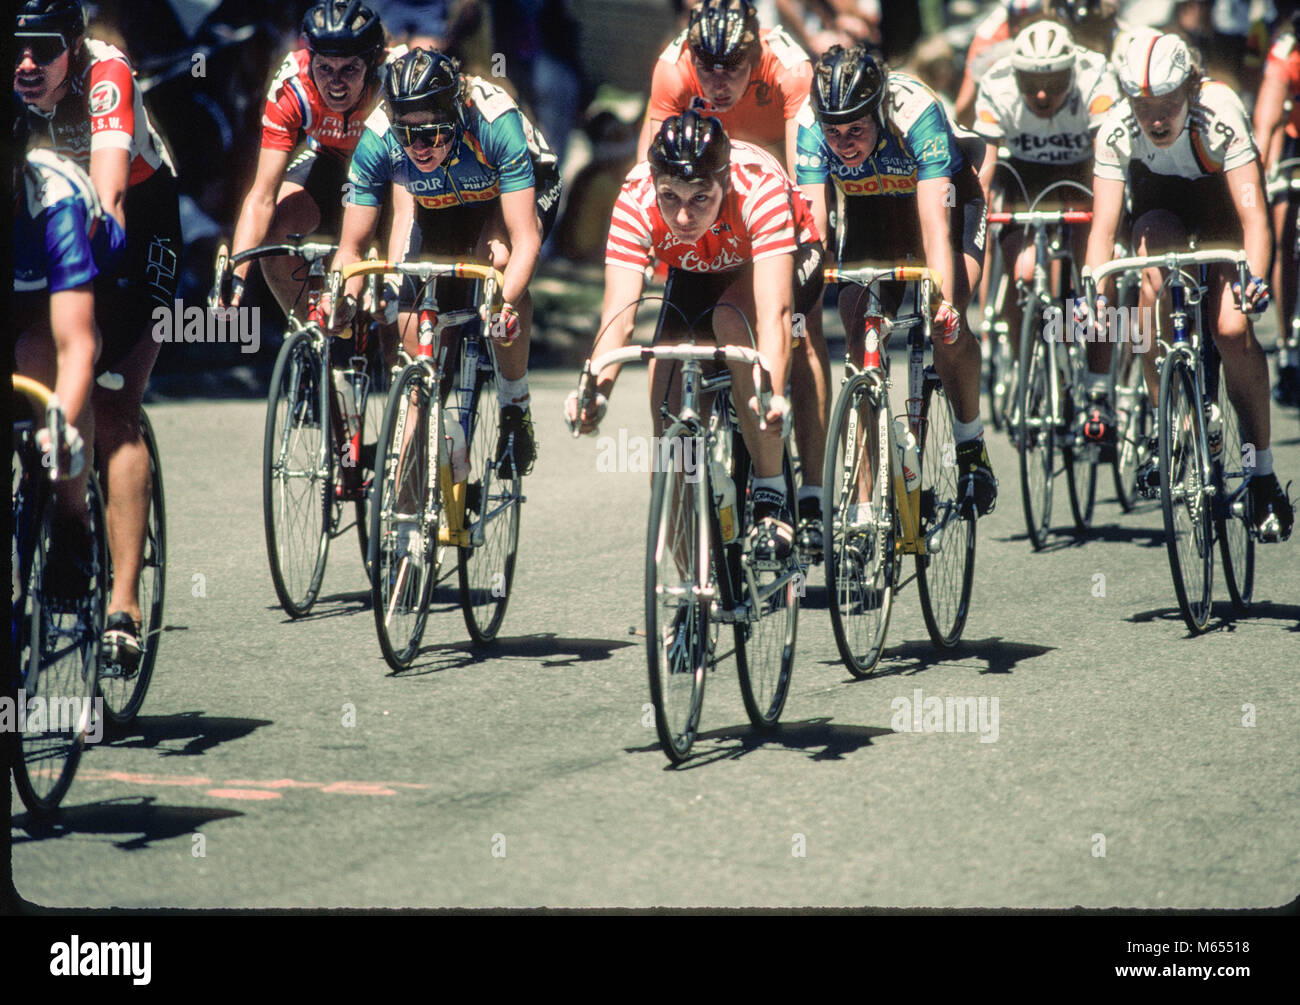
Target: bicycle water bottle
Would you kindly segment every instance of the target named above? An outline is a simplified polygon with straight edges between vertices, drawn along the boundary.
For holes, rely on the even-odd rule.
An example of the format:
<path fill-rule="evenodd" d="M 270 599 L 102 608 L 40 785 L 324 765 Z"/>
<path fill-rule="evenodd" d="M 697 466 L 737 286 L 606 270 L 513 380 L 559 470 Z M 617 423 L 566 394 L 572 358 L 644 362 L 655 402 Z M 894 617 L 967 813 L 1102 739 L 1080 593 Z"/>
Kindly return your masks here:
<path fill-rule="evenodd" d="M 894 436 L 899 455 L 898 460 L 901 467 L 905 488 L 912 513 L 917 514 L 919 503 L 920 475 L 919 458 L 915 436 L 907 425 L 900 419 L 894 419 Z"/>
<path fill-rule="evenodd" d="M 341 413 L 344 423 L 347 439 L 351 442 L 360 432 L 360 410 L 351 372 L 347 370 L 330 368 L 335 391 L 341 404 Z"/>
<path fill-rule="evenodd" d="M 723 543 L 732 543 L 736 538 L 735 502 L 736 495 L 734 482 L 722 464 L 715 459 L 710 459 L 710 475 L 714 491 L 714 499 L 718 514 L 720 530 Z"/>
<path fill-rule="evenodd" d="M 1209 452 L 1212 460 L 1217 461 L 1222 453 L 1223 443 L 1223 430 L 1221 413 L 1217 403 L 1211 402 L 1206 411 L 1205 419 Z"/>

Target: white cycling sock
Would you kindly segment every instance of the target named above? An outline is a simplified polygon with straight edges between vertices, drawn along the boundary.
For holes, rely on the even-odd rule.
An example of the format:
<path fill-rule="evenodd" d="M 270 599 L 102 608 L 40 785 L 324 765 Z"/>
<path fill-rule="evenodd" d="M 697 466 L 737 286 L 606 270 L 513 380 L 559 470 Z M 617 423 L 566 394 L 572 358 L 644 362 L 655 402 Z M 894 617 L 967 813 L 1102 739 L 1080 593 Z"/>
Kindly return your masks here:
<path fill-rule="evenodd" d="M 954 414 L 953 423 L 954 440 L 959 444 L 979 439 L 983 434 L 982 420 L 978 415 L 972 422 L 962 422 L 956 419 Z"/>
<path fill-rule="evenodd" d="M 515 380 L 508 380 L 502 377 L 498 377 L 498 398 L 500 407 L 504 408 L 509 405 L 516 405 L 526 412 L 529 408 L 530 398 L 527 375 Z"/>
<path fill-rule="evenodd" d="M 753 482 L 754 490 L 765 489 L 779 494 L 784 501 L 785 495 L 785 482 L 783 477 L 778 475 L 766 478 L 754 477 Z"/>
<path fill-rule="evenodd" d="M 1258 449 L 1255 453 L 1255 466 L 1253 472 L 1253 476 L 1260 477 L 1269 475 L 1273 473 L 1273 460 L 1271 448 Z"/>

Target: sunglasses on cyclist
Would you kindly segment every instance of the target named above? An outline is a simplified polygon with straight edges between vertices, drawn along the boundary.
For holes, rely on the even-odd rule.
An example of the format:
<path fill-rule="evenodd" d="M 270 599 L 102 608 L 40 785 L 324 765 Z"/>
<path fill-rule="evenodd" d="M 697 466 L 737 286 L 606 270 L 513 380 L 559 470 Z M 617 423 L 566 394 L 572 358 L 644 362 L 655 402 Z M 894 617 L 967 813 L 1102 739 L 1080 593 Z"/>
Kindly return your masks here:
<path fill-rule="evenodd" d="M 404 146 L 414 146 L 417 141 L 422 141 L 431 147 L 437 147 L 450 142 L 454 136 L 456 128 L 454 124 L 445 122 L 420 125 L 404 125 L 400 123 L 393 123 L 392 127 L 395 133 Z"/>
<path fill-rule="evenodd" d="M 16 63 L 21 62 L 24 51 L 30 51 L 34 62 L 43 66 L 52 62 L 68 48 L 67 43 L 62 35 L 55 33 L 15 33 L 17 51 Z"/>
<path fill-rule="evenodd" d="M 1022 94 L 1035 95 L 1041 91 L 1053 96 L 1064 94 L 1070 87 L 1072 76 L 1071 70 L 1067 70 L 1050 73 L 1033 73 L 1017 70 L 1015 74 L 1018 88 Z"/>

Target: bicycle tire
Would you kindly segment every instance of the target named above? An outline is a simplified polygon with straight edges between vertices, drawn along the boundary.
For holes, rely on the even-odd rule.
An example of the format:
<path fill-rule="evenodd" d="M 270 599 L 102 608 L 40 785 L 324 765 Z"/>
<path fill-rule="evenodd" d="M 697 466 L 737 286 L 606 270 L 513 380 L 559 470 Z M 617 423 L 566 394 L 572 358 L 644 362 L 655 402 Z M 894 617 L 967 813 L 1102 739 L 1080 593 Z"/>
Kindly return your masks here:
<path fill-rule="evenodd" d="M 372 573 L 370 563 L 369 542 L 378 440 L 391 384 L 391 372 L 384 364 L 376 339 L 372 336 L 373 353 L 368 350 L 367 381 L 365 399 L 361 412 L 361 441 L 360 456 L 362 496 L 355 503 L 356 528 L 363 563 L 369 580 Z"/>
<path fill-rule="evenodd" d="M 482 527 L 483 545 L 456 549 L 460 602 L 466 626 L 475 645 L 487 645 L 495 641 L 506 612 L 515 572 L 521 514 L 519 477 L 500 478 L 495 457 L 500 425 L 500 414 L 494 374 L 490 370 L 479 368 L 471 403 L 472 421 L 468 440 L 469 474 L 465 523 L 490 515 Z M 459 421 L 449 414 L 447 421 Z"/>
<path fill-rule="evenodd" d="M 1123 512 L 1128 513 L 1136 507 L 1139 497 L 1136 480 L 1136 473 L 1142 459 L 1140 455 L 1152 435 L 1153 415 L 1141 360 L 1124 345 L 1115 350 L 1115 358 L 1127 360 L 1127 374 L 1123 362 L 1116 367 L 1116 381 L 1117 441 L 1112 470 L 1117 499 Z"/>
<path fill-rule="evenodd" d="M 87 477 L 88 504 L 91 516 L 91 562 L 89 590 L 75 601 L 52 600 L 44 595 L 43 584 L 49 548 L 52 542 L 53 500 L 48 488 L 28 479 L 21 505 L 33 507 L 23 518 L 17 567 L 19 592 L 12 619 L 16 684 L 26 708 L 24 729 L 13 733 L 15 785 L 30 814 L 41 817 L 56 810 L 72 784 L 93 720 L 106 592 L 107 535 L 102 498 L 95 477 Z M 14 472 L 19 486 L 28 475 L 42 480 L 47 472 L 35 460 L 34 449 L 22 460 L 16 451 L 15 460 L 24 470 Z M 67 729 L 50 729 L 50 709 L 72 709 L 67 700 L 78 699 L 77 714 Z M 32 727 L 37 707 L 45 711 L 45 730 Z M 17 492 L 15 496 L 15 531 L 20 529 Z M 72 639 L 68 646 L 56 648 L 62 638 Z"/>
<path fill-rule="evenodd" d="M 1161 503 L 1166 535 L 1166 544 L 1180 613 L 1192 634 L 1201 633 L 1209 623 L 1212 596 L 1213 558 L 1212 504 L 1203 491 L 1202 475 L 1205 470 L 1206 445 L 1200 438 L 1199 411 L 1201 407 L 1191 366 L 1181 355 L 1169 355 L 1161 372 L 1159 416 Z"/>
<path fill-rule="evenodd" d="M 99 675 L 99 691 L 107 718 L 114 726 L 122 727 L 133 721 L 143 704 L 151 682 L 161 640 L 164 603 L 166 559 L 166 528 L 163 484 L 160 459 L 155 436 L 147 415 L 142 411 L 140 416 L 142 436 L 149 457 L 150 501 L 138 588 L 142 616 L 141 631 L 142 650 L 137 671 L 131 677 L 115 676 L 103 666 Z M 110 552 L 108 564 L 109 588 L 111 592 L 113 571 Z"/>
<path fill-rule="evenodd" d="M 890 419 L 887 406 L 882 402 L 880 385 L 868 375 L 860 374 L 849 379 L 838 396 L 831 419 L 823 475 L 826 497 L 823 512 L 823 538 L 829 545 L 825 570 L 827 597 L 836 644 L 847 669 L 854 677 L 867 678 L 877 666 L 882 654 L 892 608 L 895 563 L 892 483 L 890 477 Z M 876 524 L 864 534 L 851 528 L 851 505 L 869 502 Z M 858 498 L 863 464 L 870 465 L 872 485 L 866 500 Z M 876 449 L 871 451 L 867 430 L 875 430 Z"/>
<path fill-rule="evenodd" d="M 319 594 L 328 554 L 333 507 L 333 453 L 330 433 L 331 395 L 326 366 L 310 332 L 301 331 L 290 336 L 282 346 L 272 374 L 264 438 L 263 499 L 265 537 L 273 584 L 282 607 L 292 619 L 307 614 Z"/>
<path fill-rule="evenodd" d="M 1221 454 L 1215 465 L 1216 502 L 1215 507 L 1216 533 L 1220 543 L 1225 582 L 1235 611 L 1245 612 L 1252 606 L 1255 569 L 1255 539 L 1249 527 L 1250 513 L 1248 481 L 1245 474 L 1238 416 L 1220 382 L 1223 438 Z M 1233 506 L 1240 506 L 1239 512 Z"/>
<path fill-rule="evenodd" d="M 394 671 L 407 669 L 417 654 L 425 628 L 434 578 L 441 505 L 438 457 L 438 433 L 441 408 L 424 365 L 414 362 L 403 369 L 390 391 L 378 442 L 375 494 L 370 535 L 371 597 L 378 639 L 386 662 Z M 412 551 L 412 530 L 417 533 Z"/>
<path fill-rule="evenodd" d="M 1066 398 L 1070 412 L 1065 424 L 1068 446 L 1063 447 L 1063 460 L 1066 473 L 1069 500 L 1076 533 L 1082 535 L 1088 533 L 1095 510 L 1096 478 L 1100 449 L 1099 445 L 1085 442 L 1077 417 L 1082 410 L 1077 398 L 1087 369 L 1082 343 L 1072 343 L 1069 355 L 1071 363 L 1071 384 Z"/>
<path fill-rule="evenodd" d="M 799 569 L 797 548 L 793 548 L 783 570 L 754 570 L 755 582 L 760 592 L 787 576 L 792 576 L 758 606 L 758 620 L 735 623 L 737 669 L 741 693 L 747 715 L 756 731 L 770 731 L 776 727 L 787 699 L 792 676 L 800 595 L 803 591 L 803 573 Z M 796 499 L 790 455 L 786 450 L 783 457 L 783 473 L 788 501 Z M 744 497 L 746 501 L 744 528 L 752 526 L 752 502 L 754 471 L 751 464 Z M 741 595 L 754 602 L 747 580 L 743 580 Z M 742 561 L 741 568 L 743 577 L 747 556 Z"/>
<path fill-rule="evenodd" d="M 929 375 L 924 383 L 921 427 L 922 441 L 918 446 L 921 471 L 920 504 L 922 533 L 930 540 L 928 532 L 939 520 L 947 520 L 939 550 L 916 555 L 917 581 L 923 617 L 932 642 L 939 648 L 950 648 L 959 642 L 968 616 L 973 583 L 976 543 L 976 520 L 970 512 L 961 512 L 952 409 L 937 378 Z"/>
<path fill-rule="evenodd" d="M 1050 399 L 1050 346 L 1035 334 L 1033 319 L 1033 309 L 1026 307 L 1021 344 L 1018 455 L 1022 500 L 1028 536 L 1034 550 L 1041 550 L 1046 544 L 1050 529 L 1053 494 L 1055 432 Z"/>
<path fill-rule="evenodd" d="M 710 581 L 710 525 L 699 520 L 699 495 L 703 493 L 707 511 L 713 505 L 706 463 L 697 468 L 698 479 L 693 481 L 685 472 L 660 464 L 653 476 L 647 531 L 645 586 L 646 646 L 648 674 L 657 732 L 662 748 L 671 762 L 680 763 L 688 757 L 698 729 L 710 652 L 710 604 L 704 592 Z M 704 458 L 703 439 L 695 436 L 696 458 Z"/>

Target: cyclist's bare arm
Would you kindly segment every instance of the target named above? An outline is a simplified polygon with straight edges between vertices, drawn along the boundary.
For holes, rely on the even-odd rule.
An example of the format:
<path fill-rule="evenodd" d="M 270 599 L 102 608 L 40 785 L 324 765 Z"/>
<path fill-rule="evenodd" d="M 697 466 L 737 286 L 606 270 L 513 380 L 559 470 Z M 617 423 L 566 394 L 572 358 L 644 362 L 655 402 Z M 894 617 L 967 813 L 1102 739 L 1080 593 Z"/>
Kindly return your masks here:
<path fill-rule="evenodd" d="M 381 207 L 349 204 L 344 211 L 339 240 L 339 246 L 331 267 L 331 271 L 340 271 L 347 266 L 362 260 L 363 252 L 373 238 L 378 225 Z M 359 300 L 364 282 L 364 276 L 354 276 L 347 281 L 345 293 Z M 321 306 L 328 316 L 331 305 L 327 294 L 322 297 Z M 339 316 L 339 322 L 346 322 L 346 318 Z"/>
<path fill-rule="evenodd" d="M 1085 256 L 1085 265 L 1094 270 L 1111 261 L 1114 253 L 1115 240 L 1123 209 L 1125 184 L 1121 181 L 1093 176 L 1093 216 Z M 1113 298 L 1114 292 L 1114 277 L 1107 277 L 1098 293 Z"/>
<path fill-rule="evenodd" d="M 1257 146 L 1261 152 L 1266 169 L 1271 166 L 1277 149 L 1273 141 L 1276 132 L 1280 131 L 1284 123 L 1284 106 L 1287 96 L 1287 83 L 1285 75 L 1276 68 L 1271 68 L 1266 71 L 1258 96 L 1255 108 L 1253 127 Z"/>
<path fill-rule="evenodd" d="M 756 320 L 756 348 L 771 364 L 772 388 L 774 395 L 783 397 L 789 376 L 792 309 L 791 305 L 794 276 L 793 254 L 782 254 L 761 259 L 753 264 L 753 279 Z M 772 422 L 781 418 L 778 411 L 770 409 L 765 421 Z"/>
<path fill-rule="evenodd" d="M 797 149 L 798 123 L 796 118 L 792 117 L 785 120 L 785 166 L 790 178 L 794 179 L 796 175 L 797 160 L 798 156 Z"/>
<path fill-rule="evenodd" d="M 393 220 L 388 247 L 388 260 L 394 262 L 400 261 L 404 259 L 415 212 L 414 196 L 402 184 L 392 183 L 392 194 Z"/>
<path fill-rule="evenodd" d="M 632 339 L 635 323 L 636 307 L 644 287 L 643 272 L 622 266 L 606 265 L 605 288 L 599 334 L 591 350 L 592 359 L 625 346 Z M 609 398 L 621 367 L 616 365 L 602 370 L 597 376 L 597 391 Z"/>
<path fill-rule="evenodd" d="M 979 182 L 987 205 L 992 207 L 992 185 L 998 161 L 998 151 L 1000 142 L 986 141 L 986 145 L 983 162 L 979 172 Z"/>
<path fill-rule="evenodd" d="M 958 266 L 952 249 L 949 211 L 950 207 L 952 180 L 946 177 L 917 181 L 917 206 L 926 265 L 939 274 L 943 289 L 950 300 L 956 305 L 955 290 L 969 286 L 964 282 L 960 288 L 955 283 L 955 270 Z"/>
<path fill-rule="evenodd" d="M 130 158 L 129 150 L 114 147 L 96 149 L 91 153 L 89 174 L 96 192 L 104 209 L 125 229 L 126 225 L 124 203 L 129 178 Z"/>
<path fill-rule="evenodd" d="M 515 305 L 526 293 L 539 257 L 541 246 L 534 187 L 500 195 L 501 212 L 510 241 L 509 258 L 504 264 L 503 301 Z M 502 269 L 502 263 L 494 260 L 492 265 Z"/>
<path fill-rule="evenodd" d="M 828 211 L 825 186 L 820 184 L 804 184 L 799 187 L 809 203 L 814 220 L 818 229 L 818 233 L 822 235 L 826 253 L 830 254 L 828 230 Z"/>
<path fill-rule="evenodd" d="M 68 420 L 75 426 L 80 425 L 91 396 L 94 363 L 97 353 L 97 338 L 94 320 L 94 299 L 91 284 L 86 284 L 53 293 L 50 297 L 50 322 L 58 368 L 54 388 Z"/>
<path fill-rule="evenodd" d="M 260 150 L 255 177 L 242 205 L 232 240 L 232 255 L 257 246 L 265 240 L 276 208 L 278 190 L 290 158 L 290 152 L 264 148 Z M 232 272 L 241 279 L 246 279 L 251 262 L 242 262 Z M 232 296 L 231 306 L 238 306 L 238 297 Z"/>
<path fill-rule="evenodd" d="M 1267 213 L 1264 180 L 1258 159 L 1225 172 L 1225 180 L 1243 230 L 1243 245 L 1249 264 L 1251 277 L 1266 277 L 1271 258 L 1272 244 L 1272 231 Z"/>

